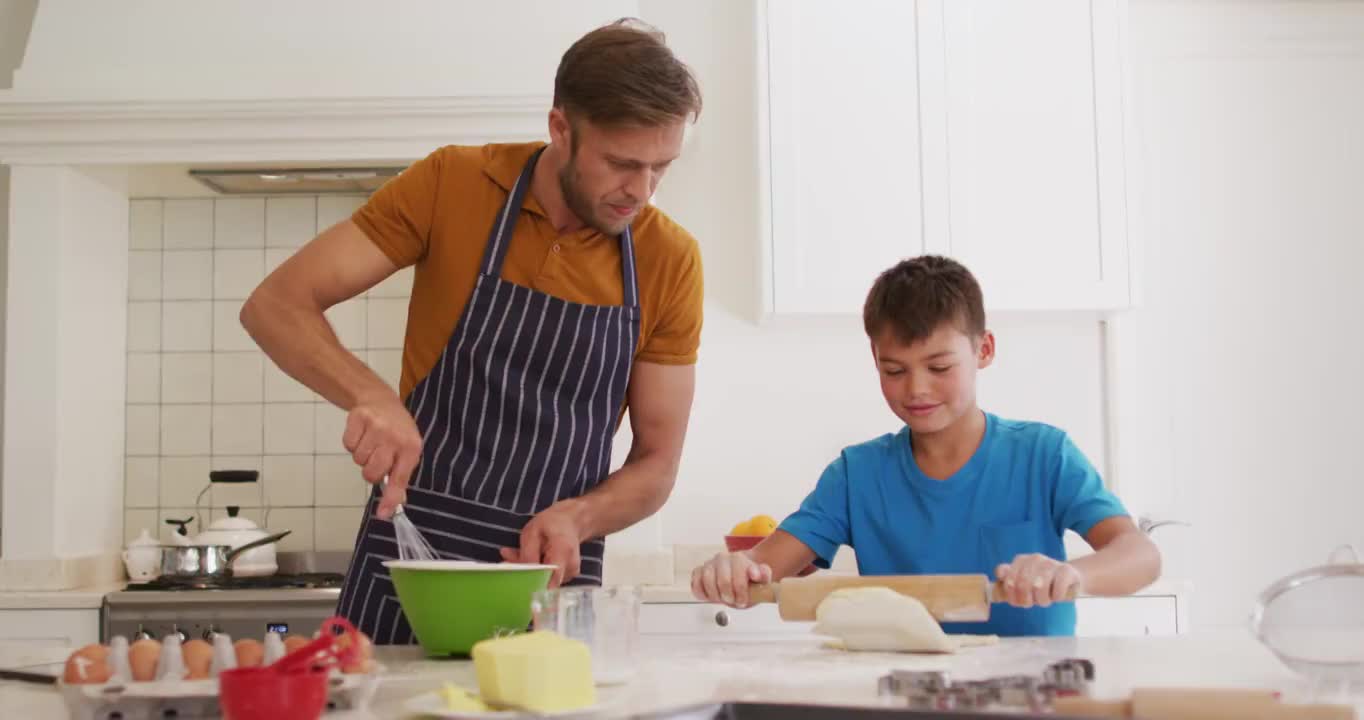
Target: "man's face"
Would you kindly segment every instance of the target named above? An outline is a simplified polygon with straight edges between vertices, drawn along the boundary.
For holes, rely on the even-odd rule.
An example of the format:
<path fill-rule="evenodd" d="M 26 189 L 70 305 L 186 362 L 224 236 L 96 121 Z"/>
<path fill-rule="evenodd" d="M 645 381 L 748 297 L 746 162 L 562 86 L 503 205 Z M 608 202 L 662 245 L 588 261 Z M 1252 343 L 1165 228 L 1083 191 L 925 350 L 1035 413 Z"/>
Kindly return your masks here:
<path fill-rule="evenodd" d="M 571 149 L 570 158 L 559 173 L 561 190 L 568 208 L 585 224 L 605 234 L 618 235 L 627 227 L 652 196 L 668 167 L 679 156 L 683 139 L 685 122 L 682 118 L 662 126 L 636 126 L 602 127 L 581 119 L 571 123 L 557 110 L 551 120 L 551 131 L 555 142 L 564 142 Z"/>

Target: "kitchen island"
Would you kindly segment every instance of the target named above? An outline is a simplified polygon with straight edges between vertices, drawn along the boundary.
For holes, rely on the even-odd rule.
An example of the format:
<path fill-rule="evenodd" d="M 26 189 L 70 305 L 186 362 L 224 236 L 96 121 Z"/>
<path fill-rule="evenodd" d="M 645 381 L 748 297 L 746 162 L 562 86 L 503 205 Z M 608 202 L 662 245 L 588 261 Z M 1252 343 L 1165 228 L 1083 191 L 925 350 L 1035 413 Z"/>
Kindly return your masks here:
<path fill-rule="evenodd" d="M 853 654 L 826 648 L 818 637 L 722 641 L 653 635 L 642 639 L 637 674 L 628 684 L 602 689 L 603 717 L 620 717 L 725 701 L 755 701 L 878 706 L 877 679 L 893 670 L 945 670 L 955 679 L 966 680 L 1021 673 L 1034 674 L 1061 658 L 1088 658 L 1097 670 L 1091 694 L 1099 698 L 1124 697 L 1133 687 L 1196 687 L 1276 689 L 1288 702 L 1309 701 L 1313 692 L 1311 682 L 1291 672 L 1243 630 L 1154 638 L 1035 638 L 1003 639 L 999 644 L 941 656 L 864 653 Z M 368 712 L 336 712 L 326 716 L 338 720 L 362 720 L 410 717 L 402 708 L 406 700 L 450 682 L 474 689 L 473 668 L 469 661 L 424 659 L 417 648 L 379 647 L 375 656 L 385 667 L 384 679 Z M 51 687 L 0 680 L 0 705 L 6 718 L 66 718 L 61 698 Z M 66 650 L 0 646 L 0 666 L 13 667 L 19 662 L 54 672 L 52 666 L 33 665 L 65 656 Z M 1316 697 L 1318 701 L 1352 703 L 1364 718 L 1364 697 L 1357 688 L 1349 695 L 1337 688 Z"/>

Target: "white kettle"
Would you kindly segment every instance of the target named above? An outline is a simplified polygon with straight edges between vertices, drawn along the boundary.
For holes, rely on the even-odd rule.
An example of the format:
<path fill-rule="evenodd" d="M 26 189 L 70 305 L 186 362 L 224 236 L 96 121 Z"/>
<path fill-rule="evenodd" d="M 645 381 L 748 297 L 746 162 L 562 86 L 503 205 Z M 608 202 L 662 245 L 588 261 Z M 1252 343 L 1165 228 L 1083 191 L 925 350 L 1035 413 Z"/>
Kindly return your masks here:
<path fill-rule="evenodd" d="M 226 506 L 228 515 L 211 523 L 209 527 L 195 537 L 192 544 L 199 545 L 227 545 L 233 549 L 250 542 L 270 535 L 247 518 L 239 516 L 240 506 Z M 237 557 L 232 564 L 232 574 L 239 577 L 272 575 L 277 572 L 276 543 L 270 543 L 247 550 Z"/>

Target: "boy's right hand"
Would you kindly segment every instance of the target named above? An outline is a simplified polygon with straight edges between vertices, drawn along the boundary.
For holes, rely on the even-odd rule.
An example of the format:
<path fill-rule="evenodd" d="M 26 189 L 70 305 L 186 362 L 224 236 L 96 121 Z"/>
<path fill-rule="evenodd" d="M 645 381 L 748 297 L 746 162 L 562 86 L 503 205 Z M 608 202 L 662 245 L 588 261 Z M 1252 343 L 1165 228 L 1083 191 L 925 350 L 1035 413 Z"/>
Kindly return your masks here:
<path fill-rule="evenodd" d="M 749 604 L 749 585 L 756 583 L 770 583 L 774 574 L 770 566 L 755 562 L 747 552 L 718 554 L 701 566 L 693 570 L 691 586 L 695 597 L 704 601 L 724 604 L 736 608 L 746 608 Z"/>

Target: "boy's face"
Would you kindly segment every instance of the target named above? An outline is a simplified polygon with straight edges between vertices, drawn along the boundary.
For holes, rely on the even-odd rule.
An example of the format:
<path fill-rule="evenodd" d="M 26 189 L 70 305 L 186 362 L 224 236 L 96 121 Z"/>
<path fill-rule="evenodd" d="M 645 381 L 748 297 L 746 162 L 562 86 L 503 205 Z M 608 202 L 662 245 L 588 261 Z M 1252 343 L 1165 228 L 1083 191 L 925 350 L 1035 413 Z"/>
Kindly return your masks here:
<path fill-rule="evenodd" d="M 882 391 L 890 409 L 917 434 L 923 435 L 941 432 L 976 407 L 975 388 L 977 371 L 988 366 L 994 357 L 994 338 L 989 331 L 974 340 L 951 323 L 943 323 L 929 337 L 908 345 L 902 344 L 889 332 L 883 332 L 870 343 L 878 369 Z"/>

